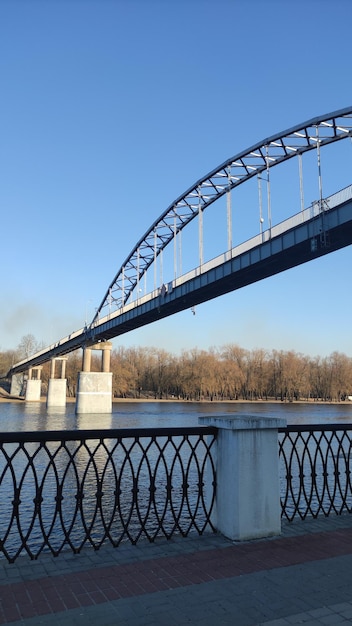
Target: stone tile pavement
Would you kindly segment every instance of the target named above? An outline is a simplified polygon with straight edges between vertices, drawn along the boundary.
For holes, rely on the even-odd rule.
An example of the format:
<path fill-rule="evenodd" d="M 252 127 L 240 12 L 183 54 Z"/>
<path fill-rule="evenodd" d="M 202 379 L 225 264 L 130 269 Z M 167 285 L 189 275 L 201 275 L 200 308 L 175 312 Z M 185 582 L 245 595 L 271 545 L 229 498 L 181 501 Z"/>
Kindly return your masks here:
<path fill-rule="evenodd" d="M 218 535 L 193 536 L 166 541 L 161 539 L 152 544 L 141 542 L 135 546 L 125 544 L 116 549 L 107 546 L 96 552 L 86 549 L 79 555 L 65 553 L 56 558 L 42 554 L 36 562 L 22 556 L 12 565 L 0 559 L 0 624 L 22 625 L 89 626 L 182 626 L 187 624 L 207 626 L 227 625 L 242 626 L 286 626 L 294 624 L 352 624 L 352 514 L 290 523 L 284 522 L 281 537 L 242 543 L 233 543 Z"/>

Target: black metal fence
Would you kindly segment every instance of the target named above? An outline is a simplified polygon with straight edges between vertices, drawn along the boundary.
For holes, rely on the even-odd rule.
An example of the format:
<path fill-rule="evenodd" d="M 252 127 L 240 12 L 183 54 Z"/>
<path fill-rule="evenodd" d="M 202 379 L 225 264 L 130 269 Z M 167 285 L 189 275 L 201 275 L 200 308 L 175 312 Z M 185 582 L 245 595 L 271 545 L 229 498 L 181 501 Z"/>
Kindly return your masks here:
<path fill-rule="evenodd" d="M 296 517 L 303 519 L 310 515 L 315 518 L 319 515 L 341 514 L 345 512 L 352 513 L 351 463 L 352 447 L 352 424 L 316 425 L 308 426 L 289 426 L 285 428 L 279 429 L 279 448 L 282 516 L 291 521 Z"/>
<path fill-rule="evenodd" d="M 185 536 L 192 530 L 202 534 L 206 528 L 213 530 L 210 517 L 214 502 L 215 469 L 211 452 L 217 431 L 213 428 L 197 427 L 193 428 L 173 428 L 58 432 L 2 433 L 0 438 L 0 551 L 11 563 L 21 554 L 27 553 L 33 560 L 44 550 L 56 555 L 68 547 L 77 554 L 85 545 L 97 549 L 106 541 L 117 547 L 124 539 L 135 544 L 142 536 L 152 541 L 159 535 L 169 538 L 174 532 Z M 213 496 L 209 499 L 205 494 L 208 485 Z"/>
<path fill-rule="evenodd" d="M 189 428 L 127 429 L 61 432 L 4 433 L 0 435 L 0 553 L 11 563 L 21 554 L 27 553 L 33 560 L 44 550 L 56 556 L 65 548 L 77 553 L 86 545 L 98 550 L 105 541 L 117 547 L 124 539 L 135 544 L 142 536 L 152 542 L 158 535 L 169 538 L 175 533 L 185 536 L 192 530 L 201 535 L 205 530 L 216 531 L 211 522 L 216 490 L 215 456 L 214 451 L 217 429 L 209 427 Z M 279 429 L 279 450 L 281 502 L 282 516 L 290 521 L 297 517 L 352 513 L 351 457 L 352 453 L 352 424 L 340 425 L 289 426 Z"/>

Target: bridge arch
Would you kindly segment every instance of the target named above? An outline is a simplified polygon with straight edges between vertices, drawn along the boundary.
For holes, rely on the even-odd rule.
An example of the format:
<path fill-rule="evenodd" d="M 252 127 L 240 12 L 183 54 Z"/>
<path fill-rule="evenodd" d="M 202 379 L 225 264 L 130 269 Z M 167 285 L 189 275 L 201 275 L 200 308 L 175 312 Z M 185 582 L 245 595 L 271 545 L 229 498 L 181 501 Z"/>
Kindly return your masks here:
<path fill-rule="evenodd" d="M 167 245 L 198 215 L 217 200 L 236 187 L 277 165 L 304 153 L 352 136 L 352 106 L 314 118 L 263 140 L 230 158 L 197 181 L 188 189 L 171 203 L 140 239 L 122 264 L 109 286 L 102 301 L 96 311 L 92 324 L 101 316 L 102 311 L 113 303 L 118 308 L 123 307 L 144 275 Z"/>

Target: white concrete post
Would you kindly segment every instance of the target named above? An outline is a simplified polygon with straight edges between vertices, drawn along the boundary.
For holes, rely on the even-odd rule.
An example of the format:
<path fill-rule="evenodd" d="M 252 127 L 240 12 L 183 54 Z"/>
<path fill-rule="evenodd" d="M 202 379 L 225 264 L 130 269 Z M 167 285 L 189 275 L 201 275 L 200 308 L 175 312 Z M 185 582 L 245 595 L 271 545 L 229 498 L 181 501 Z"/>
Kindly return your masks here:
<path fill-rule="evenodd" d="M 212 522 L 220 533 L 233 540 L 247 540 L 281 534 L 281 520 L 279 470 L 278 428 L 286 426 L 286 420 L 282 419 L 253 416 L 224 416 L 210 417 L 200 417 L 200 424 L 218 427 L 215 457 L 216 477 L 216 496 Z"/>

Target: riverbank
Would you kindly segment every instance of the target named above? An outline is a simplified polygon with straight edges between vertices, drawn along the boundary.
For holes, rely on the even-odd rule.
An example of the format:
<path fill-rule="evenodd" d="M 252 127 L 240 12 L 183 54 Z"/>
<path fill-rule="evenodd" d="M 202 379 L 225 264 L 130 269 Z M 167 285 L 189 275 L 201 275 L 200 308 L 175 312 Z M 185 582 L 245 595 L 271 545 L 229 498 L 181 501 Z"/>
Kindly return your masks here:
<path fill-rule="evenodd" d="M 284 401 L 272 399 L 265 400 L 261 399 L 255 400 L 234 399 L 216 400 L 209 400 L 205 399 L 199 400 L 195 400 L 172 398 L 165 399 L 145 398 L 113 398 L 113 404 L 128 403 L 170 403 L 193 404 L 205 404 L 209 405 L 216 404 L 261 404 L 265 405 L 270 404 L 293 405 L 350 405 L 352 408 L 352 402 L 348 400 L 340 401 L 327 401 L 311 399 L 307 400 Z M 26 400 L 21 397 L 7 395 L 0 395 L 0 403 L 17 402 L 22 403 Z M 66 403 L 75 403 L 76 399 L 75 397 L 66 397 Z M 43 395 L 40 399 L 40 403 L 45 403 L 47 398 Z"/>
<path fill-rule="evenodd" d="M 6 390 L 1 387 L 0 388 L 0 402 L 7 402 L 11 401 L 18 402 L 23 402 L 24 400 L 24 398 L 17 396 L 12 395 L 6 391 Z"/>

